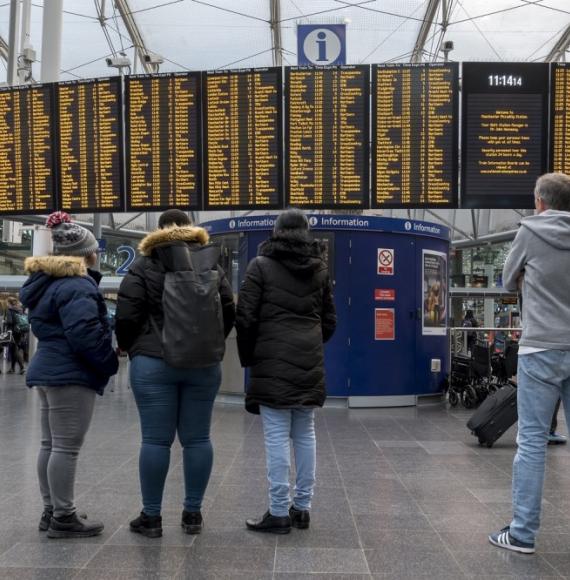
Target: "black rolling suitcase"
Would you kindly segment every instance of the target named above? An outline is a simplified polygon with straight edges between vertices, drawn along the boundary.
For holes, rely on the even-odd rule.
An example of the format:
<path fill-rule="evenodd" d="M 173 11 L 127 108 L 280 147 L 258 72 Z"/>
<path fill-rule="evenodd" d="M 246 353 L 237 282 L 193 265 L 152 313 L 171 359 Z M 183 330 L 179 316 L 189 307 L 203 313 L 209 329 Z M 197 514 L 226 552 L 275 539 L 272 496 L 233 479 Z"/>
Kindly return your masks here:
<path fill-rule="evenodd" d="M 486 398 L 467 423 L 467 426 L 478 439 L 480 445 L 485 445 L 490 448 L 518 419 L 517 408 L 517 392 L 516 388 L 509 384 L 507 384 L 491 395 Z"/>

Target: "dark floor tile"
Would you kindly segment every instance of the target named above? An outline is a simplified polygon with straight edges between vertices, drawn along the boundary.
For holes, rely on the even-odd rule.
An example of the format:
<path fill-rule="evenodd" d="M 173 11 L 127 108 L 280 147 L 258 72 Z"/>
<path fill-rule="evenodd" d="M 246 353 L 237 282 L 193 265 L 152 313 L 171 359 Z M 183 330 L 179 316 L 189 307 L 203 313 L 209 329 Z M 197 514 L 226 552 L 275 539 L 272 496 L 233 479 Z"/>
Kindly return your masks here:
<path fill-rule="evenodd" d="M 238 529 L 213 529 L 207 526 L 200 535 L 196 536 L 196 546 L 221 547 L 234 547 L 238 546 L 251 547 L 260 547 L 275 548 L 277 543 L 277 536 L 272 534 L 257 533 L 249 531 L 243 526 Z"/>
<path fill-rule="evenodd" d="M 462 577 L 462 570 L 449 552 L 443 550 L 433 551 L 416 550 L 412 545 L 398 549 L 391 547 L 386 547 L 381 549 L 365 550 L 366 557 L 372 573 L 376 574 L 399 575 L 406 577 L 422 577 L 439 578 L 448 575 L 453 575 L 457 578 Z"/>
<path fill-rule="evenodd" d="M 393 549 L 399 552 L 409 549 L 427 551 L 443 551 L 445 548 L 441 538 L 434 530 L 410 531 L 400 534 L 393 531 L 381 528 L 377 529 L 364 528 L 359 530 L 362 547 L 366 549 L 375 549 L 379 548 L 389 550 Z"/>
<path fill-rule="evenodd" d="M 77 577 L 79 570 L 74 568 L 65 569 L 65 568 L 16 568 L 13 567 L 9 568 L 0 568 L 0 580 L 71 580 Z"/>
<path fill-rule="evenodd" d="M 557 572 L 563 576 L 570 576 L 570 554 L 552 553 L 544 553 L 543 557 Z"/>
<path fill-rule="evenodd" d="M 305 530 L 299 530 L 293 529 L 291 534 L 279 536 L 277 544 L 279 548 L 295 547 L 308 548 L 337 548 L 360 549 L 360 545 L 358 535 L 354 526 L 346 529 L 330 528 L 312 528 Z"/>
<path fill-rule="evenodd" d="M 23 543 L 16 544 L 0 557 L 0 567 L 63 568 L 79 568 L 86 564 L 101 548 L 99 545 L 86 543 L 82 544 L 73 544 L 57 543 L 57 540 L 50 543 L 27 544 Z"/>
<path fill-rule="evenodd" d="M 102 547 L 98 553 L 87 563 L 87 568 L 99 570 L 106 569 L 115 570 L 138 570 L 168 572 L 173 573 L 178 571 L 188 552 L 186 548 L 179 547 L 145 546 L 138 546 L 111 545 Z"/>
<path fill-rule="evenodd" d="M 224 570 L 211 570 L 193 568 L 189 569 L 185 568 L 176 575 L 175 580 L 273 580 L 273 576 L 272 572 Z"/>
<path fill-rule="evenodd" d="M 358 549 L 316 548 L 278 548 L 275 559 L 275 572 L 315 573 L 330 574 L 334 573 L 351 574 L 367 574 L 369 570 L 362 550 Z"/>
<path fill-rule="evenodd" d="M 277 573 L 272 577 L 276 580 L 371 580 L 371 575 L 355 574 L 347 574 L 325 573 L 321 574 L 317 573 L 309 573 L 305 574 L 301 573 Z"/>
<path fill-rule="evenodd" d="M 494 548 L 496 550 L 486 553 L 484 557 L 479 553 L 459 552 L 454 552 L 455 557 L 466 574 L 474 575 L 476 574 L 483 578 L 489 575 L 510 575 L 516 578 L 528 576 L 534 576 L 539 577 L 556 575 L 556 571 L 552 565 L 544 558 L 538 554 L 531 555 L 514 553 L 500 548 Z"/>
<path fill-rule="evenodd" d="M 122 526 L 107 540 L 106 545 L 113 546 L 144 546 L 155 547 L 159 546 L 190 547 L 198 536 L 185 534 L 180 526 L 163 526 L 163 536 L 160 538 L 148 538 L 142 535 L 131 532 L 127 526 Z"/>
<path fill-rule="evenodd" d="M 189 552 L 180 570 L 229 571 L 236 572 L 265 573 L 273 571 L 275 560 L 275 549 L 270 547 L 250 546 L 218 546 L 214 548 L 196 544 Z"/>
<path fill-rule="evenodd" d="M 418 512 L 400 512 L 397 505 L 394 511 L 379 512 L 373 515 L 356 515 L 354 519 L 359 530 L 367 529 L 378 530 L 407 531 L 413 531 L 432 530 L 431 525 L 426 516 Z"/>
<path fill-rule="evenodd" d="M 124 570 L 94 569 L 83 569 L 78 571 L 73 580 L 171 580 L 174 576 L 172 572 L 164 572 L 141 570 Z"/>

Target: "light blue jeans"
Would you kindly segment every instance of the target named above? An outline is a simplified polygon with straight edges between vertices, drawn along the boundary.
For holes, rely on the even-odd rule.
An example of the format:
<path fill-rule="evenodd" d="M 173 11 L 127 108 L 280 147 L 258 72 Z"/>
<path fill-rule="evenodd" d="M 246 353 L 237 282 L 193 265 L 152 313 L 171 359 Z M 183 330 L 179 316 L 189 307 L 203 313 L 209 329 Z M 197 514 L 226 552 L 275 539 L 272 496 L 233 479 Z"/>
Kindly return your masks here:
<path fill-rule="evenodd" d="M 513 484 L 512 491 L 514 516 L 510 528 L 511 535 L 521 542 L 534 543 L 539 528 L 548 437 L 553 413 L 559 398 L 562 398 L 567 424 L 570 425 L 570 351 L 550 350 L 521 356 L 518 363 L 518 447 L 513 466 Z"/>
<path fill-rule="evenodd" d="M 272 515 L 280 517 L 287 516 L 291 502 L 289 481 L 291 464 L 290 441 L 292 440 L 297 474 L 293 501 L 293 505 L 299 510 L 310 510 L 315 482 L 316 460 L 316 441 L 314 423 L 314 409 L 278 409 L 262 406 L 260 408 L 264 432 L 270 505 L 269 510 Z"/>

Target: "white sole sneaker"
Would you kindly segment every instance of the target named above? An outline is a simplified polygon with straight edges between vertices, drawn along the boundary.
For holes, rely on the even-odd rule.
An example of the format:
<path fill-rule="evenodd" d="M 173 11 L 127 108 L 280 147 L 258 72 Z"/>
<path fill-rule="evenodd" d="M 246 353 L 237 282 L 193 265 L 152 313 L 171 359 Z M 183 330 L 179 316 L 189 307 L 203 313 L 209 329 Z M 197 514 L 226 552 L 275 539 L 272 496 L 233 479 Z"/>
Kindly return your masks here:
<path fill-rule="evenodd" d="M 488 536 L 489 542 L 493 545 L 497 547 L 516 552 L 526 554 L 531 554 L 535 553 L 535 547 L 527 547 L 506 543 L 510 540 L 503 541 L 501 537 L 505 534 L 500 534 L 499 539 L 495 539 L 491 536 L 492 535 Z"/>

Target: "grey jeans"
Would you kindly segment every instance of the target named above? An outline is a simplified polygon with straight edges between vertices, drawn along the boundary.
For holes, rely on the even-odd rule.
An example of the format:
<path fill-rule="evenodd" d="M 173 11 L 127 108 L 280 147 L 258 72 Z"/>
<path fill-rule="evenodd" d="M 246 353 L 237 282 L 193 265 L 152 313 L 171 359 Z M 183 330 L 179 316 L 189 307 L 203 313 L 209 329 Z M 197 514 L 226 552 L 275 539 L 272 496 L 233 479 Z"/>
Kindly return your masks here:
<path fill-rule="evenodd" d="M 74 489 L 77 460 L 92 418 L 96 394 L 92 389 L 80 386 L 68 386 L 48 387 L 36 386 L 41 404 L 41 445 L 37 466 L 40 488 L 45 510 L 53 510 L 55 518 L 69 515 L 75 512 L 74 497 Z"/>

